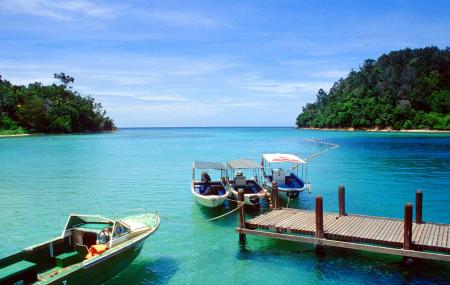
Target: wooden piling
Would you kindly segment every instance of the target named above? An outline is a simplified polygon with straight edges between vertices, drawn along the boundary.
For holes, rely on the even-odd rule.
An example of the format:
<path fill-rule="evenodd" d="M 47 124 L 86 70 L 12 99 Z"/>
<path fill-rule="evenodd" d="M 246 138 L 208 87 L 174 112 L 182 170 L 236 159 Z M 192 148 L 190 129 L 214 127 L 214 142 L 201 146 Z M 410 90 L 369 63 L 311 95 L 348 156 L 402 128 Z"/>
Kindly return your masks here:
<path fill-rule="evenodd" d="M 324 233 L 323 220 L 323 200 L 322 196 L 316 196 L 315 203 L 315 212 L 316 224 L 316 228 L 315 237 L 318 238 L 322 238 Z"/>
<path fill-rule="evenodd" d="M 280 209 L 280 202 L 278 194 L 278 185 L 276 181 L 273 181 L 272 184 L 272 188 L 271 193 L 272 191 L 272 196 L 273 208 L 276 210 Z"/>
<path fill-rule="evenodd" d="M 422 218 L 422 205 L 423 195 L 422 191 L 418 190 L 416 192 L 416 224 L 421 224 L 423 223 Z"/>
<path fill-rule="evenodd" d="M 344 216 L 346 216 L 345 207 L 345 187 L 344 185 L 340 185 L 338 189 L 339 208 L 339 217 Z"/>
<path fill-rule="evenodd" d="M 407 203 L 405 206 L 404 211 L 404 234 L 403 245 L 403 249 L 408 250 L 412 250 L 412 217 L 413 207 L 411 203 Z"/>
<path fill-rule="evenodd" d="M 245 229 L 245 220 L 244 201 L 244 190 L 242 189 L 238 189 L 238 204 L 239 210 L 238 208 L 239 218 L 239 226 L 241 229 Z M 245 243 L 246 239 L 246 235 L 241 233 L 239 235 L 239 240 L 241 243 Z"/>

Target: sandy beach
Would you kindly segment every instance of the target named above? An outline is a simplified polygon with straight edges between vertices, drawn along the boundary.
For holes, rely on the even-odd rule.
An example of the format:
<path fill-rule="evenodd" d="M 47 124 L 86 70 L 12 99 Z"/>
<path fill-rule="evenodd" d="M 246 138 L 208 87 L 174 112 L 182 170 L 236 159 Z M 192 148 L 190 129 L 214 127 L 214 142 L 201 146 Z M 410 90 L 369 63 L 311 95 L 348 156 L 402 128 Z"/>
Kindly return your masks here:
<path fill-rule="evenodd" d="M 32 134 L 12 134 L 10 135 L 0 135 L 0 138 L 15 137 L 20 137 L 29 136 Z"/>
<path fill-rule="evenodd" d="M 364 129 L 344 128 L 301 128 L 300 129 L 309 130 L 313 130 L 334 131 L 356 131 L 377 132 L 394 132 L 415 133 L 450 133 L 450 130 L 441 130 L 421 129 L 410 129 L 406 130 L 402 129 L 403 130 L 385 129 Z"/>

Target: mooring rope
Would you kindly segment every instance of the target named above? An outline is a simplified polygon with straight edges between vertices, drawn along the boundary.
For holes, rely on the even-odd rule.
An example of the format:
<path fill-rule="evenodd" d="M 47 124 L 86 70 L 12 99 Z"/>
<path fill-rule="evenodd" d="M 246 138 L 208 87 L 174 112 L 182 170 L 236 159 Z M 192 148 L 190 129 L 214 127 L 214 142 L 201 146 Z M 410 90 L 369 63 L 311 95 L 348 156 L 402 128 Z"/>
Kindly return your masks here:
<path fill-rule="evenodd" d="M 243 206 L 243 202 L 241 205 L 239 205 L 234 209 L 222 215 L 209 219 L 205 220 L 200 221 L 202 222 L 207 222 L 219 219 L 228 215 L 232 213 L 237 210 Z"/>
<path fill-rule="evenodd" d="M 327 146 L 327 148 L 323 150 L 316 153 L 310 155 L 303 160 L 307 161 L 307 162 L 318 157 L 324 153 L 328 151 L 336 148 L 340 146 L 339 145 L 318 139 L 312 138 L 306 138 L 305 141 L 314 142 L 320 144 L 318 145 L 322 145 Z"/>
<path fill-rule="evenodd" d="M 217 220 L 231 214 L 239 209 L 244 206 L 244 205 L 243 201 L 240 205 L 238 202 L 238 206 L 234 209 L 221 215 L 208 219 L 204 220 L 190 221 L 192 223 L 202 223 L 209 222 L 215 220 Z M 175 221 L 166 216 L 162 216 L 160 217 L 166 220 Z M 237 200 L 229 199 L 227 197 L 227 200 L 239 202 Z M 179 221 L 177 222 L 181 222 L 185 223 L 185 221 Z"/>

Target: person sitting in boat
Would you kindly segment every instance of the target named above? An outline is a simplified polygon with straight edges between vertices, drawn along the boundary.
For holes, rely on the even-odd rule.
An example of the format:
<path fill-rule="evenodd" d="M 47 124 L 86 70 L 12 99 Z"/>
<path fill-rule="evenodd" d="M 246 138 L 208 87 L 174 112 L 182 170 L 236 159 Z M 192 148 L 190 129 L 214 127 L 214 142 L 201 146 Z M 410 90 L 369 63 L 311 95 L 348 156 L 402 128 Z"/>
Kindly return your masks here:
<path fill-rule="evenodd" d="M 205 195 L 209 195 L 211 191 L 211 187 L 210 182 L 211 182 L 211 178 L 207 172 L 205 171 L 203 171 L 201 175 L 201 181 L 205 183 L 199 189 L 200 194 Z"/>

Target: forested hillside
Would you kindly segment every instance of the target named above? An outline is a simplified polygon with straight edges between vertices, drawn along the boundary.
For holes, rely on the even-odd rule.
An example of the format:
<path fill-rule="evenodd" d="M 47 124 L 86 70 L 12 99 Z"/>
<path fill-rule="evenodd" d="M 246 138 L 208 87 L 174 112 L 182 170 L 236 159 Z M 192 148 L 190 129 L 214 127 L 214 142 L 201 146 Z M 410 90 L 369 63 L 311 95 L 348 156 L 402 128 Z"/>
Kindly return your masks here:
<path fill-rule="evenodd" d="M 115 129 L 113 121 L 107 116 L 100 103 L 96 103 L 91 96 L 83 97 L 78 92 L 72 91 L 69 85 L 75 79 L 63 73 L 55 74 L 55 77 L 61 81 L 60 85 L 53 84 L 46 86 L 38 82 L 23 86 L 14 85 L 0 77 L 0 133 L 5 134 L 38 133 L 72 133 L 87 132 L 110 131 Z"/>
<path fill-rule="evenodd" d="M 362 64 L 359 71 L 351 71 L 345 79 L 339 79 L 328 92 L 320 89 L 318 93 L 316 102 L 307 104 L 297 118 L 297 127 L 329 128 L 347 128 L 364 129 L 373 128 L 384 129 L 388 128 L 397 129 L 425 129 L 450 130 L 450 47 L 442 50 L 435 47 L 429 47 L 418 49 L 406 49 L 392 52 L 383 55 L 376 60 L 368 59 Z"/>

